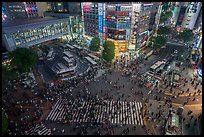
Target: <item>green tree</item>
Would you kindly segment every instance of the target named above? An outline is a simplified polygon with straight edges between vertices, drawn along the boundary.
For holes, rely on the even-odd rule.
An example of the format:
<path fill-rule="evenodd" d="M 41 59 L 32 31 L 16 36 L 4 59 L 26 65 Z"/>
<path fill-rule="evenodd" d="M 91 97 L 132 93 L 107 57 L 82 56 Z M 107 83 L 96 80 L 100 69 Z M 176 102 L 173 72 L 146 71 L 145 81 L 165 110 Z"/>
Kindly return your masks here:
<path fill-rule="evenodd" d="M 165 11 L 167 12 L 162 12 L 160 20 L 161 23 L 164 23 L 165 22 L 172 17 L 173 14 L 172 11 Z"/>
<path fill-rule="evenodd" d="M 3 83 L 1 84 L 6 84 L 3 82 L 5 82 L 16 79 L 18 75 L 19 74 L 17 74 L 15 69 L 12 69 L 10 65 L 2 65 L 2 81 Z"/>
<path fill-rule="evenodd" d="M 114 52 L 115 47 L 114 43 L 110 41 L 105 41 L 103 45 L 104 49 L 102 53 L 103 58 L 107 61 L 109 62 L 113 61 L 111 60 L 114 59 L 115 55 L 115 50 Z"/>
<path fill-rule="evenodd" d="M 193 31 L 188 29 L 185 29 L 185 30 L 177 35 L 177 38 L 184 41 L 185 42 L 191 41 L 193 39 L 193 35 L 194 35 Z"/>
<path fill-rule="evenodd" d="M 162 27 L 164 26 L 159 26 L 158 30 L 158 34 L 161 35 L 165 35 L 169 34 L 171 30 L 170 27 L 166 26 Z"/>
<path fill-rule="evenodd" d="M 90 50 L 95 51 L 99 51 L 100 47 L 100 39 L 98 37 L 94 37 L 93 39 L 92 37 L 90 48 Z"/>
<path fill-rule="evenodd" d="M 165 37 L 161 36 L 156 36 L 158 37 L 154 37 L 153 40 L 153 46 L 155 49 L 159 49 L 160 48 L 166 44 L 167 40 Z"/>
<path fill-rule="evenodd" d="M 12 68 L 16 68 L 20 73 L 27 72 L 31 71 L 30 70 L 36 62 L 37 60 L 37 54 L 34 50 L 26 48 L 18 48 L 13 51 L 9 53 L 9 57 L 13 60 L 11 60 L 11 64 Z"/>
<path fill-rule="evenodd" d="M 2 111 L 2 135 L 3 135 L 7 132 L 8 128 L 9 123 L 8 125 L 8 119 L 6 118 L 4 113 Z"/>

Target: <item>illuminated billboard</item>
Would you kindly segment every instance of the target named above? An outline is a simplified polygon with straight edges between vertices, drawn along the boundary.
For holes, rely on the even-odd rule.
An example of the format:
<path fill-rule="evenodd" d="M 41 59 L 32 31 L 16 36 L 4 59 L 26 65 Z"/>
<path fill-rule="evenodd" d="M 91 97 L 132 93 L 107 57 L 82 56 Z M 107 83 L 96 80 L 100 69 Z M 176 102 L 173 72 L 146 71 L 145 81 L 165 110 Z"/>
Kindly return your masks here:
<path fill-rule="evenodd" d="M 90 12 L 91 8 L 91 3 L 89 2 L 85 2 L 84 5 L 84 12 Z"/>

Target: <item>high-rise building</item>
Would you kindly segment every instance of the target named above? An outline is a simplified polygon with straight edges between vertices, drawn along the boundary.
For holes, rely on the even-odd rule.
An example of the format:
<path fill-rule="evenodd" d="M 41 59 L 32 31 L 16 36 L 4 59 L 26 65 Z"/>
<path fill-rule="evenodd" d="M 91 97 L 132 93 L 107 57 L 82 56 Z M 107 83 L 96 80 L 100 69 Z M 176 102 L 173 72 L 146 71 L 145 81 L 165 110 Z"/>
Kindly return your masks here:
<path fill-rule="evenodd" d="M 61 13 L 76 14 L 81 14 L 81 3 L 79 2 L 47 2 L 47 11 L 50 11 L 54 13 Z"/>
<path fill-rule="evenodd" d="M 83 6 L 83 11 L 82 15 L 83 13 L 82 17 L 84 21 L 84 25 L 85 35 L 92 36 L 90 37 L 98 36 L 98 3 L 94 2 L 85 2 L 81 5 Z"/>
<path fill-rule="evenodd" d="M 146 45 L 147 40 L 149 35 L 149 26 L 150 16 L 151 10 L 153 3 L 139 2 L 141 3 L 133 3 L 132 21 L 131 36 L 129 47 L 129 49 L 138 50 Z"/>
<path fill-rule="evenodd" d="M 105 8 L 106 6 L 105 17 L 105 21 L 106 19 L 105 26 L 106 28 L 104 29 L 106 33 L 105 34 L 105 39 L 112 41 L 114 41 L 113 42 L 115 46 L 115 52 L 116 56 L 120 54 L 121 52 L 124 53 L 128 51 L 128 45 L 130 37 L 131 22 L 132 10 L 132 3 L 130 2 L 119 2 L 117 3 L 106 3 Z"/>
<path fill-rule="evenodd" d="M 181 25 L 182 25 L 182 29 L 183 28 L 193 29 L 194 27 L 199 14 L 202 6 L 202 3 L 200 2 L 189 2 L 189 6 L 188 4 L 187 8 L 185 12 L 185 15 L 183 19 L 183 21 Z"/>
<path fill-rule="evenodd" d="M 46 8 L 46 2 L 3 2 L 2 5 L 2 18 L 4 21 L 7 17 L 8 20 L 19 20 L 29 18 L 43 17 L 43 12 L 44 12 Z"/>
<path fill-rule="evenodd" d="M 4 15 L 6 15 L 6 20 L 10 20 L 21 19 L 25 19 L 27 18 L 27 14 L 25 9 L 25 5 L 24 2 L 3 2 L 2 5 L 4 8 Z M 4 17 L 3 21 L 5 19 Z"/>
<path fill-rule="evenodd" d="M 92 37 L 95 36 L 99 37 L 102 45 L 104 40 L 107 40 L 112 41 L 115 45 L 115 54 L 118 55 L 122 53 L 124 53 L 131 50 L 136 51 L 134 50 L 139 49 L 145 45 L 149 33 L 148 28 L 149 30 L 150 11 L 153 4 L 151 3 L 146 3 L 140 2 L 136 3 L 132 2 L 117 2 L 97 3 L 96 3 L 87 2 L 83 3 L 83 9 L 82 18 L 84 17 L 85 30 L 85 34 Z"/>
<path fill-rule="evenodd" d="M 150 30 L 154 30 L 156 26 L 155 25 L 155 21 L 156 17 L 155 19 L 158 9 L 158 8 L 160 4 L 159 2 L 153 2 L 152 9 L 151 7 L 150 19 L 149 28 Z"/>
<path fill-rule="evenodd" d="M 195 25 L 197 20 L 198 20 L 202 5 L 202 3 L 200 2 L 176 2 L 174 6 L 173 15 L 173 25 L 174 23 L 175 27 L 179 27 L 184 28 L 193 29 Z"/>

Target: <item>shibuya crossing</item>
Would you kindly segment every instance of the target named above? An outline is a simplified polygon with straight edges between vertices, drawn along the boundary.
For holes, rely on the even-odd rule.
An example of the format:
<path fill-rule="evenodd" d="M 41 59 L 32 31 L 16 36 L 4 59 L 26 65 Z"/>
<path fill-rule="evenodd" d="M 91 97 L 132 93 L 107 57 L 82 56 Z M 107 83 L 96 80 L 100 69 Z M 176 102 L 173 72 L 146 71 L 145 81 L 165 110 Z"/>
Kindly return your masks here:
<path fill-rule="evenodd" d="M 2 135 L 202 135 L 202 2 L 2 2 L 2 102 Z"/>

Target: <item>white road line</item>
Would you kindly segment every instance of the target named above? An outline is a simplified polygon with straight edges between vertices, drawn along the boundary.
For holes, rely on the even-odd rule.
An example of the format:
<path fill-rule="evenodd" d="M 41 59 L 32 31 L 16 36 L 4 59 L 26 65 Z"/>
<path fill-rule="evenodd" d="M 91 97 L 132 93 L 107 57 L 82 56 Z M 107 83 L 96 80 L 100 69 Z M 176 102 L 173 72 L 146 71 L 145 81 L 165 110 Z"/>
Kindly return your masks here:
<path fill-rule="evenodd" d="M 120 110 L 120 114 L 119 112 L 120 117 L 120 121 L 118 122 L 122 123 L 122 107 L 123 109 L 122 105 L 122 101 L 119 102 L 121 103 Z"/>
<path fill-rule="evenodd" d="M 138 125 L 140 125 L 139 118 L 138 109 L 139 109 L 137 105 L 137 102 L 134 102 L 136 107 L 137 119 L 138 123 L 139 121 Z"/>
<path fill-rule="evenodd" d="M 123 100 L 123 112 L 122 113 L 123 117 L 123 121 L 122 121 L 124 125 L 125 123 L 125 104 Z"/>
<path fill-rule="evenodd" d="M 58 105 L 61 101 L 62 100 L 58 100 L 55 104 L 53 108 L 52 106 L 52 109 L 48 116 L 47 116 L 46 120 L 50 119 L 50 118 L 54 112 L 56 108 L 57 105 L 58 107 Z"/>
<path fill-rule="evenodd" d="M 127 108 L 127 102 L 125 102 L 126 106 L 126 124 L 129 124 L 128 121 L 127 115 L 128 117 Z"/>
<path fill-rule="evenodd" d="M 133 116 L 132 106 L 132 102 L 130 102 L 130 110 L 131 112 L 132 124 L 136 125 L 135 124 Z"/>
<path fill-rule="evenodd" d="M 86 105 L 86 110 L 85 110 L 82 122 L 85 122 L 85 119 L 88 107 L 89 102 L 87 100 Z"/>
<path fill-rule="evenodd" d="M 143 120 L 141 115 L 140 114 L 141 124 L 142 126 L 143 124 Z M 142 108 L 142 104 L 143 103 L 139 102 L 140 108 Z"/>

